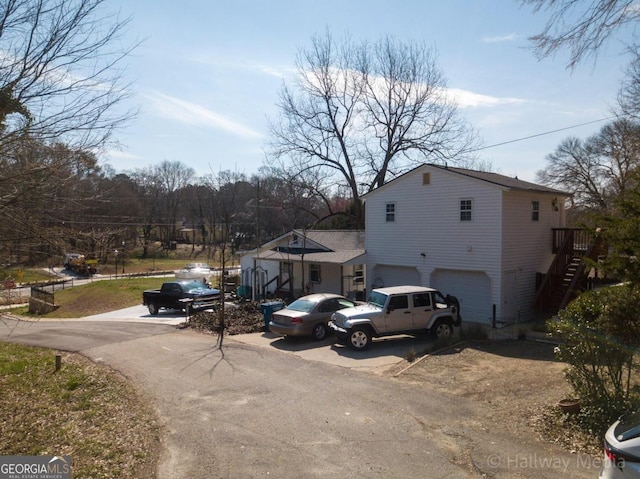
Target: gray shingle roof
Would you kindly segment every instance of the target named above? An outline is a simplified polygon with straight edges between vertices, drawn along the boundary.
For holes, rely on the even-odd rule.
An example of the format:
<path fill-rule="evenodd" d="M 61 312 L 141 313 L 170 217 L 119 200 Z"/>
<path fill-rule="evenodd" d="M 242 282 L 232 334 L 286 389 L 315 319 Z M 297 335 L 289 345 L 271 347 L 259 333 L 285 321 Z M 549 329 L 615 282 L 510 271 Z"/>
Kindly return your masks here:
<path fill-rule="evenodd" d="M 429 167 L 456 174 L 495 185 L 501 188 L 506 188 L 514 190 L 531 191 L 559 195 L 568 197 L 573 195 L 567 192 L 530 182 L 518 179 L 517 177 L 511 177 L 496 173 L 480 171 L 462 168 L 445 166 L 433 164 L 423 164 L 391 180 L 379 187 L 364 195 L 364 199 L 370 195 L 377 194 L 378 190 L 384 189 L 387 185 L 391 184 L 412 173 L 422 168 Z"/>
<path fill-rule="evenodd" d="M 500 186 L 512 189 L 543 192 L 570 196 L 569 193 L 542 185 L 518 179 L 517 177 L 511 177 L 491 172 L 486 172 L 467 169 L 454 167 L 449 167 L 430 164 L 429 166 L 456 173 L 461 175 L 480 180 Z"/>

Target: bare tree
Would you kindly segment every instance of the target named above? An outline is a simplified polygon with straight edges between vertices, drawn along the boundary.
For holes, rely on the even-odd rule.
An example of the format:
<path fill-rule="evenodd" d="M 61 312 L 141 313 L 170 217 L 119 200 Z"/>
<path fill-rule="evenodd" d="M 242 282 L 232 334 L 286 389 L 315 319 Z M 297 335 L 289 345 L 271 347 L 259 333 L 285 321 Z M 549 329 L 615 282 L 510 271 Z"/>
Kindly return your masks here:
<path fill-rule="evenodd" d="M 322 37 L 313 37 L 310 48 L 300 52 L 297 59 L 298 78 L 294 88 L 284 86 L 280 96 L 280 119 L 271 125 L 272 141 L 270 155 L 284 171 L 295 177 L 308 170 L 323 170 L 318 176 L 326 182 L 323 186 L 342 185 L 349 190 L 352 200 L 357 203 L 362 194 L 382 185 L 388 180 L 425 161 L 456 161 L 464 151 L 469 150 L 473 139 L 470 129 L 458 116 L 456 104 L 448 97 L 445 78 L 437 66 L 434 51 L 422 45 L 406 43 L 387 37 L 373 44 L 365 43 L 354 45 L 348 39 L 338 45 L 328 32 Z M 362 210 L 357 215 L 362 222 Z"/>
<path fill-rule="evenodd" d="M 128 22 L 107 13 L 104 8 L 105 0 L 6 0 L 0 3 L 0 145 L 0 219 L 3 227 L 24 239 L 30 238 L 45 243 L 48 251 L 61 248 L 56 237 L 48 238 L 42 222 L 32 216 L 38 212 L 37 205 L 42 205 L 50 215 L 39 215 L 43 221 L 51 223 L 54 217 L 61 218 L 60 209 L 69 206 L 66 217 L 78 214 L 78 204 L 70 200 L 87 178 L 85 173 L 96 170 L 96 155 L 111 139 L 113 131 L 127 122 L 135 114 L 121 105 L 129 94 L 127 85 L 123 84 L 121 65 L 132 48 L 123 48 L 120 39 Z M 32 217 L 26 220 L 25 207 L 29 210 Z"/>
<path fill-rule="evenodd" d="M 162 206 L 163 210 L 164 223 L 161 228 L 165 233 L 165 242 L 168 243 L 176 238 L 176 227 L 178 220 L 178 211 L 181 205 L 186 188 L 194 178 L 195 172 L 192 168 L 178 161 L 164 161 L 159 165 L 155 166 L 154 176 L 158 182 L 162 194 L 163 202 Z"/>
<path fill-rule="evenodd" d="M 202 182 L 213 191 L 216 191 L 216 212 L 219 219 L 217 226 L 219 231 L 220 261 L 221 270 L 220 281 L 220 288 L 222 292 L 222 298 L 218 311 L 218 348 L 222 348 L 225 330 L 227 327 L 225 315 L 224 284 L 228 263 L 231 243 L 235 232 L 235 215 L 242 207 L 246 200 L 241 191 L 246 183 L 244 176 L 239 173 L 228 171 L 221 171 L 216 174 L 205 177 Z"/>
<path fill-rule="evenodd" d="M 43 141 L 53 140 L 65 143 L 75 149 L 93 149 L 104 145 L 115 129 L 131 118 L 133 112 L 120 106 L 128 96 L 127 86 L 122 81 L 121 61 L 130 53 L 131 48 L 122 48 L 121 37 L 128 22 L 104 11 L 106 0 L 5 0 L 0 6 L 0 47 L 3 53 L 0 58 L 0 148 L 29 135 Z"/>
<path fill-rule="evenodd" d="M 627 67 L 624 79 L 618 94 L 618 104 L 623 115 L 633 118 L 636 120 L 640 119 L 640 52 L 634 49 L 634 55 L 633 59 Z"/>
<path fill-rule="evenodd" d="M 554 152 L 547 157 L 548 166 L 537 173 L 537 181 L 563 189 L 573 194 L 574 206 L 581 209 L 603 212 L 609 211 L 616 199 L 633 185 L 633 174 L 640 166 L 640 125 L 628 120 L 619 119 L 606 125 L 596 134 L 584 141 L 574 138 L 565 139 Z"/>
<path fill-rule="evenodd" d="M 569 49 L 570 53 L 568 67 L 573 68 L 582 60 L 588 57 L 596 57 L 603 44 L 617 31 L 626 25 L 630 25 L 635 30 L 640 14 L 635 0 L 519 0 L 524 4 L 532 5 L 537 13 L 543 10 L 549 12 L 549 20 L 541 33 L 531 37 L 535 50 L 539 57 L 546 57 L 563 48 Z"/>

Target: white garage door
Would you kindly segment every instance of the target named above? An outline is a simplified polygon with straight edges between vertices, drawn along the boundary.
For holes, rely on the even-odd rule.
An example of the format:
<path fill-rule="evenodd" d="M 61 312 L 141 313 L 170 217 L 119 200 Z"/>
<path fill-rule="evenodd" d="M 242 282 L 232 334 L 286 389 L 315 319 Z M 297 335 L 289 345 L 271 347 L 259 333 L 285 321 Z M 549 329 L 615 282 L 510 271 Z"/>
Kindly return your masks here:
<path fill-rule="evenodd" d="M 421 285 L 420 278 L 420 274 L 415 267 L 409 267 L 386 265 L 376 265 L 373 269 L 372 289 L 373 288 L 407 285 Z"/>
<path fill-rule="evenodd" d="M 432 273 L 431 286 L 439 290 L 444 294 L 450 294 L 457 297 L 460 303 L 461 314 L 463 321 L 477 322 L 482 323 L 490 323 L 492 314 L 491 293 L 491 280 L 484 272 L 437 269 Z"/>

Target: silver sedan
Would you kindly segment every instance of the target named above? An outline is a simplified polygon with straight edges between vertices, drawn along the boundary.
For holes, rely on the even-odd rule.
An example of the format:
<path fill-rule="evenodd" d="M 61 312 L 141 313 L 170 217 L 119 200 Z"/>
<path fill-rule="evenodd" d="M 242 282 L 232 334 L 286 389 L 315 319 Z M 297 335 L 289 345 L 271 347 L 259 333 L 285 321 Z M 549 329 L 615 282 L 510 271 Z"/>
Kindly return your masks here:
<path fill-rule="evenodd" d="M 334 312 L 338 310 L 355 306 L 355 302 L 340 295 L 329 293 L 317 293 L 298 298 L 284 309 L 274 312 L 269 323 L 269 330 L 278 334 L 296 336 L 310 336 L 315 340 L 319 341 L 325 338 L 328 332 L 328 322 Z"/>

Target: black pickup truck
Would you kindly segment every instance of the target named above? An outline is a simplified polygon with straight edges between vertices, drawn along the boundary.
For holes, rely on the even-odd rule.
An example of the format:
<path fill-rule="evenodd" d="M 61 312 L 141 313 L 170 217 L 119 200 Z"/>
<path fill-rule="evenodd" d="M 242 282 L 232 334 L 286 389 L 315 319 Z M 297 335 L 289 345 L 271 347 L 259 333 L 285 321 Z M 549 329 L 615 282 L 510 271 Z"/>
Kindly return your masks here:
<path fill-rule="evenodd" d="M 177 280 L 163 283 L 159 290 L 148 290 L 143 292 L 143 305 L 147 306 L 150 314 L 157 315 L 160 308 L 184 310 L 188 307 L 190 311 L 202 310 L 213 307 L 221 295 L 220 290 L 210 288 L 202 282 L 197 280 Z"/>

